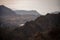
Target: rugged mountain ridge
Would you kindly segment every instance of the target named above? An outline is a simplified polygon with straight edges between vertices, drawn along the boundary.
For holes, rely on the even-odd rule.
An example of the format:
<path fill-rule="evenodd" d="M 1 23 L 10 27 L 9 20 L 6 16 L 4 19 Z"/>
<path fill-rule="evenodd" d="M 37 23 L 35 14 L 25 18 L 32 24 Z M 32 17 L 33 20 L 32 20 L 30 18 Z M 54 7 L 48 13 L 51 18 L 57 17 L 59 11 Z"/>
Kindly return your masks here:
<path fill-rule="evenodd" d="M 43 15 L 39 17 L 35 20 L 34 21 L 26 22 L 24 26 L 21 27 L 18 27 L 12 30 L 10 30 L 8 28 L 0 28 L 0 31 L 1 33 L 0 34 L 1 36 L 0 37 L 2 40 L 5 40 L 6 39 L 6 40 L 60 40 L 60 12 L 58 12 L 58 14 L 55 14 L 55 13 L 54 14 L 48 14 L 44 16 Z M 5 36 L 7 36 L 6 38 Z M 3 30 L 1 31 L 1 30 Z M 6 35 L 4 36 L 4 35 Z M 2 31 L 3 31 L 3 32 Z"/>
<path fill-rule="evenodd" d="M 5 27 L 6 26 L 4 25 L 1 26 L 1 23 L 4 23 L 0 21 L 0 40 L 60 40 L 60 12 L 56 13 L 55 11 L 54 13 L 50 13 L 44 16 L 42 15 L 35 20 L 33 21 L 26 22 L 25 25 L 20 27 L 21 26 L 15 26 L 17 25 L 13 26 L 9 25 L 8 27 Z M 11 27 L 17 27 L 13 29 L 8 28 Z M 4 26 L 3 28 L 2 26 L 3 26 Z M 3 19 L 2 18 L 2 20 L 3 20 Z"/>
<path fill-rule="evenodd" d="M 32 14 L 33 10 L 32 12 L 29 13 L 30 12 L 26 11 L 25 15 L 23 12 L 22 13 L 20 9 L 19 13 L 20 11 L 20 14 L 19 14 L 7 7 L 3 5 L 0 5 L 0 19 L 3 25 L 7 26 L 8 25 L 9 26 L 10 25 L 14 26 L 19 25 L 20 27 L 20 24 L 24 24 L 28 21 L 34 20 L 39 16 L 37 15 L 32 15 L 33 13 Z M 27 12 L 28 12 L 28 14 L 26 14 Z M 36 14 L 38 14 L 37 11 Z M 20 15 L 23 14 L 24 14 L 24 15 Z M 34 13 L 35 13 L 36 12 L 34 12 Z M 31 16 L 30 14 L 31 13 Z"/>
<path fill-rule="evenodd" d="M 9 16 L 16 15 L 16 13 L 7 7 L 3 5 L 0 5 L 0 16 Z"/>
<path fill-rule="evenodd" d="M 30 11 L 24 10 L 15 10 L 16 13 L 22 15 L 36 15 L 40 16 L 40 14 L 35 10 L 28 10 Z"/>
<path fill-rule="evenodd" d="M 60 36 L 60 12 L 57 13 L 59 14 L 51 13 L 53 14 L 48 14 L 44 16 L 43 15 L 39 17 L 34 21 L 26 22 L 24 26 L 19 28 L 16 28 L 14 32 L 16 32 L 18 35 L 18 31 L 20 33 L 21 31 L 22 35 L 21 33 L 20 38 L 23 34 L 23 37 L 20 39 L 25 40 L 60 40 L 59 36 L 60 38 L 59 34 Z M 56 34 L 56 32 L 57 32 L 57 33 Z M 25 39 L 22 39 L 23 38 Z"/>

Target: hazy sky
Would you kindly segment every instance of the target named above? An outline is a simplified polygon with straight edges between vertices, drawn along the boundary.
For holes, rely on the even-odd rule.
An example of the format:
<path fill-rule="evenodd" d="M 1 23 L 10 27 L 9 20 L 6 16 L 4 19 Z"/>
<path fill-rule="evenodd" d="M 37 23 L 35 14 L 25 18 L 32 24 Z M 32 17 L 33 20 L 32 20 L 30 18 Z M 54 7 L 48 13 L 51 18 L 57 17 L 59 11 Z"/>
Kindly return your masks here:
<path fill-rule="evenodd" d="M 60 0 L 0 0 L 0 5 L 4 5 L 14 10 L 37 10 L 39 13 L 44 15 L 45 14 L 48 12 L 60 11 Z"/>

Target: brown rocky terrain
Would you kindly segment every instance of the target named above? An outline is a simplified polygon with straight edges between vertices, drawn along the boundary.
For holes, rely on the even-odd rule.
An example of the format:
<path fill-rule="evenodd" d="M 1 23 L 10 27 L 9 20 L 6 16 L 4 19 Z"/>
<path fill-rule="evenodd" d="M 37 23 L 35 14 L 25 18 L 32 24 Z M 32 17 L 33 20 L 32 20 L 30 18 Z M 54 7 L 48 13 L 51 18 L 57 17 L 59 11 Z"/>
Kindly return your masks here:
<path fill-rule="evenodd" d="M 1 34 L 0 39 L 5 40 L 60 40 L 60 12 L 57 13 L 59 14 L 51 13 L 53 14 L 48 14 L 44 16 L 43 15 L 39 17 L 34 21 L 26 22 L 24 26 L 15 28 L 14 30 L 9 30 L 8 28 L 4 28 L 0 27 L 0 36 Z"/>

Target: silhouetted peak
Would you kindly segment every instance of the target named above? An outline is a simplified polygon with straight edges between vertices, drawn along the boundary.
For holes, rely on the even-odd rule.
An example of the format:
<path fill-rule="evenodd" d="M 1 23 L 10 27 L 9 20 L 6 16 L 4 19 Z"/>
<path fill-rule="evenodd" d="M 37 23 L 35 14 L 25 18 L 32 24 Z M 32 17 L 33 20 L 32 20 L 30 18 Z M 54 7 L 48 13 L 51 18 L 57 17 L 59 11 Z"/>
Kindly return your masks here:
<path fill-rule="evenodd" d="M 0 7 L 4 7 L 4 5 L 0 5 Z"/>
<path fill-rule="evenodd" d="M 4 5 L 0 5 L 0 7 L 4 7 Z"/>
<path fill-rule="evenodd" d="M 0 16 L 5 15 L 3 16 L 11 15 L 15 14 L 15 12 L 9 8 L 3 5 L 0 5 Z"/>

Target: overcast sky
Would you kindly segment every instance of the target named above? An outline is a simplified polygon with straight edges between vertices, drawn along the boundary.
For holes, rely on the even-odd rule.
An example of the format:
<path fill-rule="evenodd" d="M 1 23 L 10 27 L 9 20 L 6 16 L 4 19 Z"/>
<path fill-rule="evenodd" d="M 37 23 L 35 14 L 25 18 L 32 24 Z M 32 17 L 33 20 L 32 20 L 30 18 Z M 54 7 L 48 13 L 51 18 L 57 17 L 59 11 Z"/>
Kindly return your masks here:
<path fill-rule="evenodd" d="M 0 5 L 4 5 L 14 10 L 37 10 L 39 13 L 44 15 L 45 14 L 48 12 L 60 11 L 60 0 L 0 0 Z"/>

